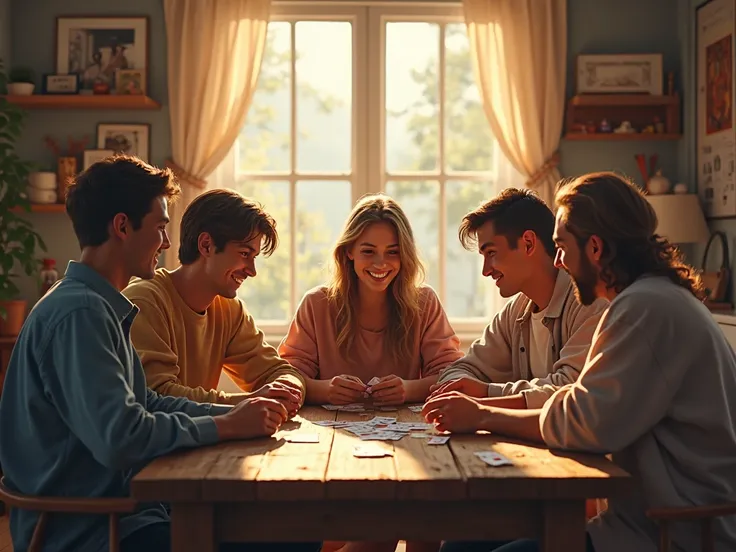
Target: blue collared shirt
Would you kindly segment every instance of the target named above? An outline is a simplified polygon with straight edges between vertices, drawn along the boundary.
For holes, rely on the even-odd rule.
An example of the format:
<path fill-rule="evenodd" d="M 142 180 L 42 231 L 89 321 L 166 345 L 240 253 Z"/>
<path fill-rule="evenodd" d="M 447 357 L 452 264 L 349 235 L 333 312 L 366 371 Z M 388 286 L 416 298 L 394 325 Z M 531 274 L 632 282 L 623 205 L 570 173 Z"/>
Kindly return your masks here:
<path fill-rule="evenodd" d="M 84 497 L 124 497 L 129 495 L 129 483 L 134 472 L 155 457 L 178 449 L 215 443 L 219 439 L 212 416 L 227 412 L 230 407 L 196 403 L 184 398 L 160 396 L 147 388 L 141 362 L 131 343 L 130 328 L 138 309 L 95 270 L 81 263 L 70 262 L 64 279 L 33 308 L 19 336 L 11 357 L 0 402 L 0 463 L 9 487 L 28 495 Z M 97 552 L 108 549 L 107 516 L 51 514 L 46 530 L 45 551 Z M 148 524 L 169 519 L 162 505 L 147 505 L 134 514 L 121 518 L 120 531 L 122 538 Z M 11 531 L 15 550 L 26 550 L 37 519 L 36 513 L 14 509 L 11 513 Z"/>

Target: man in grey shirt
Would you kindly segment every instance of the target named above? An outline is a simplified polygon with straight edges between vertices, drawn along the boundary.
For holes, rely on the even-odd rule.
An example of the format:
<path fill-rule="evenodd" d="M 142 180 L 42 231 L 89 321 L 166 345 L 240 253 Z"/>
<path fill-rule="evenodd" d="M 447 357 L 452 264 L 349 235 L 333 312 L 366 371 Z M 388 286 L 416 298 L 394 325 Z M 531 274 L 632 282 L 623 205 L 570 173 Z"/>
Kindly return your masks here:
<path fill-rule="evenodd" d="M 658 218 L 638 187 L 612 173 L 597 173 L 580 177 L 558 189 L 555 240 L 558 249 L 555 261 L 572 275 L 580 302 L 589 304 L 598 297 L 607 297 L 611 302 L 597 329 L 580 379 L 558 390 L 541 409 L 517 410 L 489 407 L 463 395 L 441 397 L 425 404 L 424 415 L 441 429 L 460 432 L 477 428 L 543 443 L 553 448 L 612 454 L 613 460 L 636 478 L 636 492 L 627 498 L 610 500 L 608 509 L 588 523 L 588 549 L 598 552 L 655 552 L 659 538 L 658 525 L 645 514 L 648 508 L 687 507 L 732 501 L 736 495 L 736 356 L 708 309 L 702 303 L 703 287 L 697 272 L 682 262 L 676 249 L 665 239 L 655 234 Z M 672 525 L 671 539 L 677 552 L 699 550 L 699 524 L 681 523 Z M 717 551 L 736 550 L 736 519 L 732 516 L 714 520 L 713 527 Z M 508 552 L 537 551 L 536 541 L 517 541 L 513 543 L 484 543 L 481 549 Z M 445 551 L 469 548 L 467 543 L 447 543 Z M 475 417 L 474 428 L 458 422 Z"/>

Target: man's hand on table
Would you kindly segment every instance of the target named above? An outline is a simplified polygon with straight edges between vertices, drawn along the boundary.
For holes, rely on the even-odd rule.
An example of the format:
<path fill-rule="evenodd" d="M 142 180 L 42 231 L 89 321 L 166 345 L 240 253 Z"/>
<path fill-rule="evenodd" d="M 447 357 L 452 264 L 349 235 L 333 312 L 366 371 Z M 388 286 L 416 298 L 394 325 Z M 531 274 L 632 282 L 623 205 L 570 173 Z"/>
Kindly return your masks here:
<path fill-rule="evenodd" d="M 289 417 L 293 417 L 298 412 L 302 397 L 302 389 L 295 384 L 287 380 L 278 380 L 266 384 L 248 395 L 253 398 L 258 397 L 273 399 L 279 401 L 287 410 Z"/>
<path fill-rule="evenodd" d="M 464 394 L 457 392 L 450 392 L 434 398 L 430 398 L 425 404 L 421 412 L 427 422 L 434 424 L 439 431 L 449 431 L 455 433 L 472 433 L 478 430 L 485 429 L 491 410 L 474 399 Z"/>
<path fill-rule="evenodd" d="M 441 384 L 437 384 L 430 387 L 430 394 L 427 400 L 429 400 L 451 392 L 458 392 L 471 397 L 482 398 L 488 396 L 488 384 L 470 377 L 461 377 L 461 378 L 449 381 Z"/>
<path fill-rule="evenodd" d="M 282 403 L 273 399 L 260 397 L 246 398 L 235 406 L 226 414 L 214 418 L 220 440 L 226 440 L 247 439 L 256 437 L 273 435 L 288 418 L 288 412 Z"/>

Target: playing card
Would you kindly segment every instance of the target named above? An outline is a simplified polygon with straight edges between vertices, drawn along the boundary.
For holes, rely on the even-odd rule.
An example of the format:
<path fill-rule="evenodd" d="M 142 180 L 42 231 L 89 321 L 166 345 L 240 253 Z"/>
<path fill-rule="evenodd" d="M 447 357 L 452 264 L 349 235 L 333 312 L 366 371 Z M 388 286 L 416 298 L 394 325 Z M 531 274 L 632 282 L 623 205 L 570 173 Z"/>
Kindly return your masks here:
<path fill-rule="evenodd" d="M 412 405 L 408 407 L 410 411 L 417 413 L 421 412 L 423 405 Z"/>
<path fill-rule="evenodd" d="M 376 377 L 373 377 L 372 379 L 368 381 L 367 386 L 370 387 L 380 382 L 381 381 L 380 378 Z"/>
<path fill-rule="evenodd" d="M 327 410 L 334 411 L 339 410 L 342 408 L 338 405 L 326 404 L 327 405 L 322 405 L 323 408 Z"/>
<path fill-rule="evenodd" d="M 369 424 L 374 426 L 381 425 L 387 425 L 392 424 L 397 421 L 395 417 L 389 417 L 377 416 L 367 422 Z"/>
<path fill-rule="evenodd" d="M 378 458 L 388 456 L 393 456 L 393 452 L 374 445 L 356 445 L 353 450 L 353 456 L 361 458 Z"/>
<path fill-rule="evenodd" d="M 479 451 L 474 453 L 483 461 L 489 465 L 495 467 L 507 465 L 513 465 L 513 463 L 506 457 L 501 454 L 494 451 Z"/>
<path fill-rule="evenodd" d="M 449 441 L 450 437 L 451 436 L 432 436 L 432 437 L 428 439 L 427 444 L 430 445 L 441 445 L 445 444 Z"/>
<path fill-rule="evenodd" d="M 434 437 L 434 435 L 430 433 L 420 432 L 412 432 L 411 434 L 410 432 L 410 437 L 415 438 L 430 438 Z"/>
<path fill-rule="evenodd" d="M 288 442 L 295 443 L 319 443 L 319 434 L 297 433 L 293 433 L 284 435 L 284 439 Z"/>
<path fill-rule="evenodd" d="M 316 425 L 324 427 L 328 427 L 339 428 L 346 427 L 351 422 L 339 421 L 326 420 L 322 421 L 318 421 L 312 422 Z"/>

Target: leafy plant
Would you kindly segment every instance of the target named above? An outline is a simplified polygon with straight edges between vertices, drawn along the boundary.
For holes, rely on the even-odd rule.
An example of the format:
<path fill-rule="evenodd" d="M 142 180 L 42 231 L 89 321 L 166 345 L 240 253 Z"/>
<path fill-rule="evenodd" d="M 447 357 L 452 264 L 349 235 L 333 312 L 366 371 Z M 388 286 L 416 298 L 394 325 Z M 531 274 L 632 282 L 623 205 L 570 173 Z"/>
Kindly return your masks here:
<path fill-rule="evenodd" d="M 17 106 L 9 102 L 4 98 L 0 98 L 0 301 L 7 301 L 16 298 L 20 290 L 12 280 L 18 276 L 13 270 L 18 264 L 28 276 L 36 274 L 41 265 L 35 254 L 37 246 L 46 252 L 46 246 L 40 235 L 34 231 L 31 223 L 16 212 L 20 210 L 30 212 L 31 205 L 26 193 L 29 173 L 35 168 L 32 163 L 22 160 L 15 151 L 16 144 L 21 134 L 23 124 L 27 114 Z M 7 82 L 0 59 L 0 85 Z M 4 311 L 0 307 L 0 315 L 5 315 Z"/>
<path fill-rule="evenodd" d="M 9 73 L 8 78 L 10 83 L 27 83 L 34 84 L 35 80 L 34 78 L 35 76 L 33 70 L 29 68 L 25 67 L 18 66 L 13 68 Z"/>

